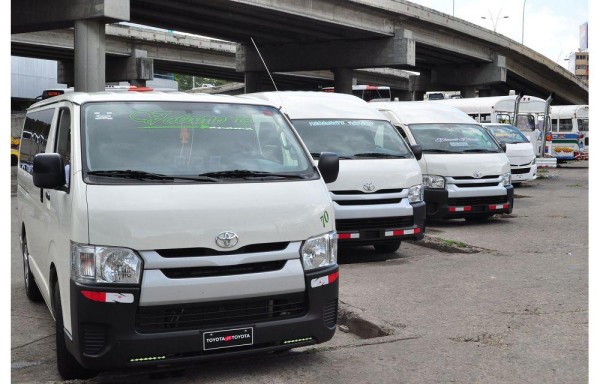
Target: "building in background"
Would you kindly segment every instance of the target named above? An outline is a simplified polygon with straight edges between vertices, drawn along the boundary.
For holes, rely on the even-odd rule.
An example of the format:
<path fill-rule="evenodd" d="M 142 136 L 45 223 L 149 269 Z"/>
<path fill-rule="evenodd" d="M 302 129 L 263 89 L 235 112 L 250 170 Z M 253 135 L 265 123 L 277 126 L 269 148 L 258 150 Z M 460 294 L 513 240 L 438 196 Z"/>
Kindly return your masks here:
<path fill-rule="evenodd" d="M 587 85 L 589 86 L 589 62 L 588 39 L 588 24 L 587 22 L 579 26 L 580 37 L 579 35 L 579 50 L 570 54 L 568 59 L 569 61 L 568 70 L 573 73 Z"/>

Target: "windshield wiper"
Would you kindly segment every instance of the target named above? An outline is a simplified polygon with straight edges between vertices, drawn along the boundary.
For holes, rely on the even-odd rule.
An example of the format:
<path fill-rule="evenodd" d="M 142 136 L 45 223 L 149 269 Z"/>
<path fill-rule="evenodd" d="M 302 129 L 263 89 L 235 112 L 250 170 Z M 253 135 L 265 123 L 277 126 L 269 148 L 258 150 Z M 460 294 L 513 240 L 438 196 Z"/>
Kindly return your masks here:
<path fill-rule="evenodd" d="M 368 152 L 366 153 L 360 153 L 354 154 L 354 157 L 363 157 L 382 158 L 406 158 L 410 157 L 406 155 L 388 154 L 379 152 Z"/>
<path fill-rule="evenodd" d="M 216 182 L 219 180 L 218 179 L 209 177 L 187 176 L 174 176 L 135 170 L 99 170 L 97 171 L 91 171 L 87 172 L 88 175 L 119 178 L 127 178 L 141 180 L 173 180 L 177 179 L 184 180 Z"/>
<path fill-rule="evenodd" d="M 491 150 L 487 149 L 466 149 L 461 152 L 466 153 L 498 153 L 498 151 Z"/>
<path fill-rule="evenodd" d="M 230 170 L 226 171 L 221 171 L 209 172 L 197 175 L 201 177 L 220 178 L 263 178 L 267 177 L 286 178 L 301 179 L 305 179 L 307 176 L 303 175 L 284 173 L 279 173 L 258 171 L 246 170 Z"/>
<path fill-rule="evenodd" d="M 457 153 L 456 151 L 452 151 L 443 149 L 422 149 L 423 153 Z"/>
<path fill-rule="evenodd" d="M 310 154 L 313 159 L 319 159 L 321 153 L 311 152 Z M 354 157 L 342 155 L 338 155 L 338 158 L 341 159 L 351 159 Z"/>

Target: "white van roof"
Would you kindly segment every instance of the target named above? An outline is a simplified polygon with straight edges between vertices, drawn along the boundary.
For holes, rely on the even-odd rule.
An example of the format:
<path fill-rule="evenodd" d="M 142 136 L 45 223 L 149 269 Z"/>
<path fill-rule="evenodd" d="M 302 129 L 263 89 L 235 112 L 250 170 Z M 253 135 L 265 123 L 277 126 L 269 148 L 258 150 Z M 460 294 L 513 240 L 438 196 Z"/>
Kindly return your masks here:
<path fill-rule="evenodd" d="M 372 105 L 380 110 L 387 110 L 392 111 L 403 124 L 449 123 L 479 124 L 468 115 L 457 108 L 447 105 L 432 101 L 411 101 L 409 102 L 379 102 Z"/>
<path fill-rule="evenodd" d="M 246 99 L 228 95 L 214 95 L 194 93 L 174 92 L 147 91 L 143 92 L 127 91 L 102 91 L 100 92 L 72 92 L 42 100 L 32 105 L 29 109 L 32 109 L 62 101 L 69 101 L 79 105 L 88 102 L 131 101 L 165 101 L 188 102 L 208 102 L 219 103 L 264 105 L 275 106 L 266 100 L 252 99 Z"/>
<path fill-rule="evenodd" d="M 253 93 L 241 96 L 248 99 L 253 98 L 258 98 L 269 101 L 278 106 L 283 106 L 283 111 L 292 119 L 337 119 L 341 118 L 348 119 L 388 120 L 383 115 L 367 102 L 355 96 L 346 94 L 311 91 L 280 91 L 278 92 L 267 92 Z"/>

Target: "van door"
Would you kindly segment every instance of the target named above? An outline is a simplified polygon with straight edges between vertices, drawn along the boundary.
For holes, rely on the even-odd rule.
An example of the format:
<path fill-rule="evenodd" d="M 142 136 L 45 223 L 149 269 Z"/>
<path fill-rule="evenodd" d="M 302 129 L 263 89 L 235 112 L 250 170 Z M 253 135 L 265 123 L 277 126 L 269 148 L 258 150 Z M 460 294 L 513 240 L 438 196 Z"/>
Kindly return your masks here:
<path fill-rule="evenodd" d="M 62 156 L 65 167 L 65 176 L 66 181 L 63 190 L 45 190 L 43 196 L 43 205 L 45 209 L 46 239 L 48 257 L 44 266 L 44 271 L 50 271 L 50 263 L 54 261 L 58 272 L 63 271 L 70 271 L 71 196 L 71 187 L 72 173 L 71 160 L 72 156 L 71 151 L 72 111 L 66 103 L 58 109 L 55 129 L 51 132 L 53 144 L 52 149 L 46 152 L 55 152 Z M 68 287 L 61 286 L 62 295 L 66 295 Z M 61 281 L 65 281 L 65 276 L 59 276 Z"/>
<path fill-rule="evenodd" d="M 34 156 L 47 151 L 55 112 L 55 107 L 50 108 L 27 113 L 22 134 L 20 152 L 20 166 L 18 178 L 19 209 L 26 235 L 27 247 L 29 254 L 29 267 L 36 281 L 45 300 L 49 302 L 47 282 L 47 271 L 43 266 L 47 264 L 47 237 L 45 221 L 46 214 L 43 205 L 43 195 L 44 191 L 34 185 L 32 176 Z"/>

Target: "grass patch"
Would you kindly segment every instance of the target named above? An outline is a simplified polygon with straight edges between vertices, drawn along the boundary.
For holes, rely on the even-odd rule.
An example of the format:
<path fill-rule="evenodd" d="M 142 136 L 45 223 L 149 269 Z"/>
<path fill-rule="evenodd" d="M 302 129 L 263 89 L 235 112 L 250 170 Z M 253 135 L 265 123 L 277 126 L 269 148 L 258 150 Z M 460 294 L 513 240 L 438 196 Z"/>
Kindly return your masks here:
<path fill-rule="evenodd" d="M 449 240 L 445 239 L 441 239 L 444 244 L 450 246 L 461 248 L 465 248 L 469 247 L 467 244 L 459 241 Z"/>
<path fill-rule="evenodd" d="M 567 186 L 569 187 L 578 188 L 583 187 L 583 185 L 578 183 L 577 184 L 569 185 Z"/>

